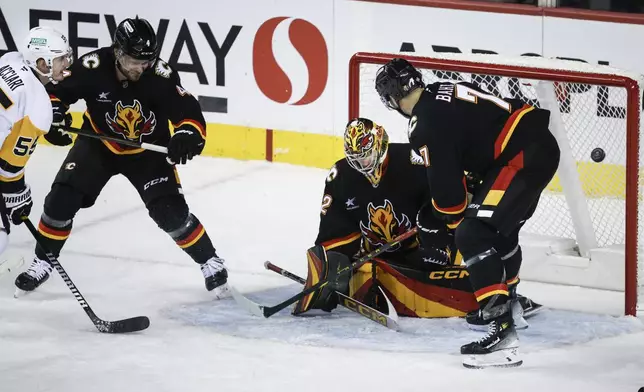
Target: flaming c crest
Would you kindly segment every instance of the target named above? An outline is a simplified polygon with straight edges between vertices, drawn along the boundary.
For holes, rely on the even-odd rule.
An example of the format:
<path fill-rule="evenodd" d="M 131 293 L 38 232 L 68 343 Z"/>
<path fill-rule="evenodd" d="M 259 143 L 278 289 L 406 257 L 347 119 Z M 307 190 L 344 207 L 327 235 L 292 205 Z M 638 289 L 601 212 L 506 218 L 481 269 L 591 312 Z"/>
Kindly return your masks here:
<path fill-rule="evenodd" d="M 120 101 L 116 102 L 114 116 L 111 118 L 107 112 L 105 115 L 106 122 L 113 132 L 122 135 L 125 139 L 140 142 L 142 136 L 152 134 L 156 125 L 156 120 L 154 112 L 150 111 L 147 118 L 143 112 L 141 103 L 135 99 L 133 105 L 125 105 Z"/>
<path fill-rule="evenodd" d="M 400 218 L 396 216 L 392 203 L 386 198 L 384 205 L 380 206 L 375 206 L 371 201 L 368 206 L 369 220 L 368 225 L 364 225 L 361 221 L 360 226 L 362 234 L 367 240 L 369 246 L 368 248 L 380 246 L 392 241 L 396 237 L 411 229 L 411 223 L 408 217 L 403 213 Z M 390 251 L 395 251 L 401 244 L 391 248 Z"/>

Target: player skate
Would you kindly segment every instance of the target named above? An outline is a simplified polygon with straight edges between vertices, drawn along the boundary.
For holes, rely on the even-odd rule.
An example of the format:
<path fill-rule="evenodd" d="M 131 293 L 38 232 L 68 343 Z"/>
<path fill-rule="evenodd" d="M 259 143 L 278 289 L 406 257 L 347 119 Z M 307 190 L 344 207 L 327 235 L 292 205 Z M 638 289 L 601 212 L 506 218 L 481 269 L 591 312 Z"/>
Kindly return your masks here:
<path fill-rule="evenodd" d="M 529 298 L 521 295 L 517 295 L 517 298 L 512 300 L 511 308 L 516 330 L 522 330 L 528 328 L 529 324 L 526 320 L 538 314 L 544 307 L 540 304 L 535 302 Z M 478 331 L 484 331 L 487 329 L 488 321 L 486 321 L 480 316 L 480 312 L 478 311 L 473 311 L 467 314 L 465 318 L 467 324 L 470 329 Z"/>
<path fill-rule="evenodd" d="M 463 367 L 477 369 L 491 367 L 513 367 L 520 366 L 523 362 L 519 355 L 519 341 L 514 324 L 514 320 L 508 308 L 509 304 L 501 305 L 506 308 L 505 313 L 489 321 L 488 328 L 488 333 L 482 338 L 477 341 L 461 346 L 461 354 L 466 356 L 463 361 Z M 488 318 L 484 316 L 487 311 L 483 313 L 482 318 Z"/>
<path fill-rule="evenodd" d="M 214 296 L 218 299 L 224 298 L 230 296 L 229 288 L 227 282 L 228 273 L 224 265 L 224 260 L 214 256 L 205 263 L 201 265 L 201 270 L 205 279 L 205 285 L 207 290 L 213 292 Z"/>
<path fill-rule="evenodd" d="M 18 298 L 27 292 L 33 291 L 49 279 L 49 277 L 53 270 L 53 268 L 49 262 L 35 258 L 34 259 L 29 268 L 17 276 L 15 283 L 16 289 L 14 294 L 14 298 Z"/>

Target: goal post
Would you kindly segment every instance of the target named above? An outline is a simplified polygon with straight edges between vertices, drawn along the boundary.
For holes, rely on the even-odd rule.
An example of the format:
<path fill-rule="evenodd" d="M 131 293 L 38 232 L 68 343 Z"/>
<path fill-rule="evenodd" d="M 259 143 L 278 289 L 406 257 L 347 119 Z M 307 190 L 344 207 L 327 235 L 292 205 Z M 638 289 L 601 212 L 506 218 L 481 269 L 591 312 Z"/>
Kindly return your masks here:
<path fill-rule="evenodd" d="M 532 57 L 512 57 L 484 54 L 433 54 L 429 57 L 398 53 L 359 53 L 353 55 L 349 64 L 349 118 L 360 116 L 367 117 L 384 126 L 394 141 L 406 142 L 406 120 L 397 113 L 387 110 L 381 102 L 375 89 L 375 76 L 378 68 L 393 58 L 403 57 L 420 70 L 426 84 L 442 81 L 468 81 L 501 98 L 517 98 L 551 111 L 550 129 L 560 145 L 562 153 L 557 174 L 544 192 L 534 215 L 522 229 L 521 236 L 524 258 L 543 265 L 542 269 L 524 278 L 555 283 L 624 291 L 625 315 L 636 315 L 638 310 L 644 310 L 644 278 L 638 279 L 638 271 L 644 271 L 642 240 L 643 211 L 638 208 L 644 188 L 641 183 L 643 151 L 640 147 L 640 116 L 642 105 L 643 76 L 611 67 L 573 61 Z M 557 274 L 550 276 L 542 270 L 557 265 Z M 618 272 L 606 274 L 607 270 Z"/>

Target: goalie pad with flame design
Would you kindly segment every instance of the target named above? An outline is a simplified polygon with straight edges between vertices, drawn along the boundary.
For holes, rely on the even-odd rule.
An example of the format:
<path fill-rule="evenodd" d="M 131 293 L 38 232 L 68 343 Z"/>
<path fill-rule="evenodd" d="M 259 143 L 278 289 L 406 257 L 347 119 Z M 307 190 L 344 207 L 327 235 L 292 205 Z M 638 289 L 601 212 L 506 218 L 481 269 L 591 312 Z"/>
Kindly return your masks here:
<path fill-rule="evenodd" d="M 350 282 L 350 296 L 355 299 L 379 310 L 383 304 L 383 299 L 373 293 L 379 292 L 377 286 L 381 287 L 400 316 L 427 318 L 456 317 L 465 316 L 468 312 L 479 309 L 469 280 L 467 271 L 463 267 L 455 266 L 424 271 L 392 264 L 380 259 L 374 259 L 372 263 L 367 263 L 353 273 Z"/>
<path fill-rule="evenodd" d="M 299 315 L 312 309 L 320 309 L 329 312 L 337 307 L 338 303 L 337 295 L 334 292 L 338 291 L 344 294 L 348 294 L 350 273 L 346 273 L 338 276 L 337 271 L 349 265 L 350 261 L 348 257 L 342 253 L 331 251 L 326 251 L 322 245 L 318 245 L 307 250 L 307 263 L 308 271 L 306 283 L 304 289 L 310 288 L 322 280 L 329 280 L 328 284 L 301 299 L 296 304 L 292 312 L 293 315 Z"/>

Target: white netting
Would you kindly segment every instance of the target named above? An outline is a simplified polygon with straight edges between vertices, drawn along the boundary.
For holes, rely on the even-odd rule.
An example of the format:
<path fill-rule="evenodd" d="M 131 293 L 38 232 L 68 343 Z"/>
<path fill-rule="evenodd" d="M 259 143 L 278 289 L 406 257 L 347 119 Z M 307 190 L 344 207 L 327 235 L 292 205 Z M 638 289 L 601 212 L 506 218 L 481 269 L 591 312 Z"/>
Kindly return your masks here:
<path fill-rule="evenodd" d="M 502 98 L 520 98 L 536 106 L 544 106 L 544 92 L 537 87 L 547 85 L 554 94 L 552 107 L 558 109 L 563 127 L 563 132 L 569 143 L 570 164 L 573 178 L 578 183 L 576 196 L 565 189 L 565 183 L 571 182 L 569 176 L 562 182 L 561 166 L 558 175 L 543 194 L 533 218 L 524 227 L 522 232 L 576 240 L 579 244 L 583 233 L 589 248 L 606 247 L 624 249 L 626 230 L 626 191 L 627 89 L 623 87 L 612 87 L 593 82 L 594 78 L 589 78 L 588 83 L 571 83 L 560 80 L 561 75 L 571 71 L 616 75 L 630 77 L 639 83 L 640 76 L 605 66 L 593 66 L 583 63 L 535 58 L 505 59 L 499 56 L 483 55 L 440 55 L 441 58 L 471 61 L 531 68 L 523 77 L 510 77 L 486 74 L 484 65 L 472 68 L 473 72 L 457 72 L 419 66 L 426 84 L 441 81 L 467 81 L 477 84 L 490 93 Z M 374 88 L 375 75 L 380 64 L 361 63 L 359 69 L 359 115 L 370 118 L 384 126 L 390 134 L 393 141 L 407 141 L 405 119 L 397 113 L 384 108 Z M 639 228 L 644 220 L 644 208 L 639 208 L 637 233 L 639 254 L 644 243 Z M 605 154 L 601 162 L 596 162 L 590 157 L 594 152 L 599 155 Z M 534 67 L 541 67 L 548 72 L 535 72 Z M 572 196 L 574 207 L 569 205 Z M 641 88 L 637 94 L 641 99 Z M 636 110 L 642 107 L 640 101 Z M 636 154 L 641 158 L 641 150 Z M 641 200 L 639 192 L 637 198 Z"/>

